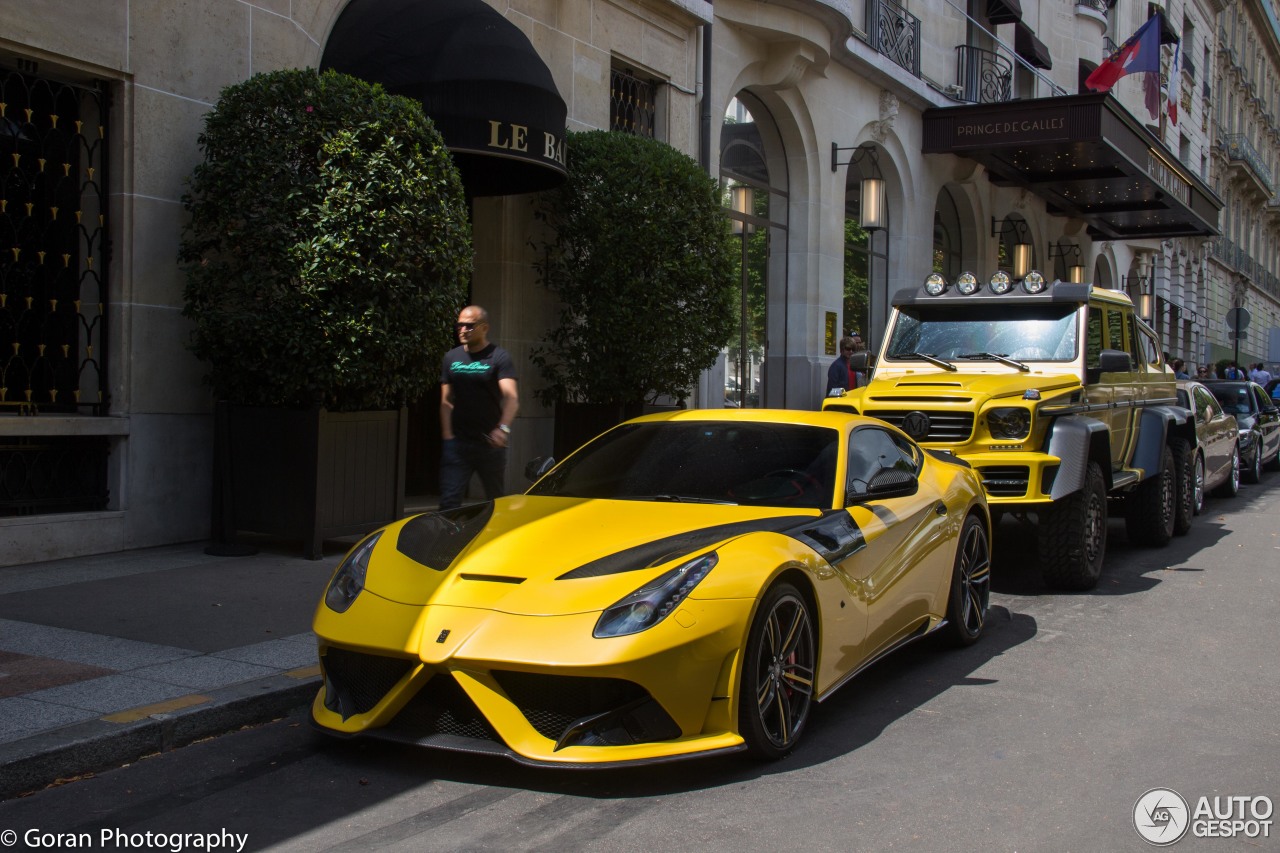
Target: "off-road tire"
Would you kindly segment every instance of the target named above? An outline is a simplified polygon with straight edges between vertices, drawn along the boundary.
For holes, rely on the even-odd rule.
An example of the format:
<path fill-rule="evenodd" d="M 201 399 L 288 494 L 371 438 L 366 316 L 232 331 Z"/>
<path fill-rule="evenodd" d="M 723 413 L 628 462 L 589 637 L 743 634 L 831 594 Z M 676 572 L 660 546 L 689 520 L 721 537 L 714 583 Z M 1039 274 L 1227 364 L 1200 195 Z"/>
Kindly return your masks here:
<path fill-rule="evenodd" d="M 1079 491 L 1061 500 L 1041 518 L 1038 541 L 1042 580 L 1051 589 L 1076 591 L 1092 589 L 1098 582 L 1106 549 L 1107 519 L 1106 487 L 1102 470 L 1096 462 L 1089 462 L 1086 471 L 1085 482 Z"/>
<path fill-rule="evenodd" d="M 1178 489 L 1175 506 L 1175 519 L 1173 533 L 1179 536 L 1186 535 L 1190 530 L 1195 515 L 1199 512 L 1197 497 L 1198 490 L 1202 496 L 1203 473 L 1200 468 L 1200 482 L 1196 483 L 1198 454 L 1192 450 L 1190 443 L 1184 439 L 1173 439 L 1170 443 L 1170 449 L 1173 455 L 1175 479 Z"/>
<path fill-rule="evenodd" d="M 1130 541 L 1135 544 L 1151 547 L 1161 547 L 1167 545 L 1175 532 L 1177 508 L 1182 487 L 1179 477 L 1173 451 L 1166 444 L 1161 455 L 1160 471 L 1139 484 L 1127 501 L 1126 514 L 1126 528 Z"/>

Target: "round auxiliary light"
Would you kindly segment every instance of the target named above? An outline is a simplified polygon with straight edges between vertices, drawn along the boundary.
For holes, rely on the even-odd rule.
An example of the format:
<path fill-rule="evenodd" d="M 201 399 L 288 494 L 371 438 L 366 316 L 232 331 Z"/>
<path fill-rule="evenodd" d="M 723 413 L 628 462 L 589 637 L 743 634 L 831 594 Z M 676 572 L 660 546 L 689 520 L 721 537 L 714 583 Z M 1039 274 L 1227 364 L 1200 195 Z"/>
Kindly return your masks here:
<path fill-rule="evenodd" d="M 924 283 L 925 292 L 933 296 L 938 296 L 945 292 L 947 288 L 947 283 L 945 277 L 938 273 L 931 273 L 926 279 Z"/>
<path fill-rule="evenodd" d="M 1022 289 L 1029 294 L 1037 294 L 1042 292 L 1047 288 L 1047 284 L 1043 275 L 1039 272 L 1034 270 L 1026 274 L 1022 281 Z"/>
<path fill-rule="evenodd" d="M 956 278 L 955 286 L 958 291 L 965 295 L 970 295 L 976 292 L 980 287 L 980 283 L 976 276 L 970 272 L 965 272 Z"/>
<path fill-rule="evenodd" d="M 989 281 L 989 287 L 992 292 L 996 294 L 1006 294 L 1012 287 L 1013 283 L 1012 279 L 1007 272 L 1000 270 L 993 274 Z"/>

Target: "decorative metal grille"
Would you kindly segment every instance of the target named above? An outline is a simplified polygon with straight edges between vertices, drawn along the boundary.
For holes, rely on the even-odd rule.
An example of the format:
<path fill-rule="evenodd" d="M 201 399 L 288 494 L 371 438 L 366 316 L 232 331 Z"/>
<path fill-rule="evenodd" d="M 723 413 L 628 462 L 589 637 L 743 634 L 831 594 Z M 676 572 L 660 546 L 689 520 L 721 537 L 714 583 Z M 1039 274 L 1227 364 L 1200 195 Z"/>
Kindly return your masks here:
<path fill-rule="evenodd" d="M 62 436 L 42 438 L 34 437 L 0 438 L 0 516 L 21 516 L 59 512 L 80 512 L 104 509 L 108 500 L 107 477 L 108 439 L 100 436 Z"/>
<path fill-rule="evenodd" d="M 610 108 L 611 130 L 653 138 L 655 134 L 656 100 L 656 86 L 654 82 L 639 79 L 629 70 L 614 68 L 611 73 Z"/>
<path fill-rule="evenodd" d="M 999 103 L 1011 100 L 1013 65 L 1011 61 L 991 51 L 968 45 L 958 45 L 957 50 L 957 76 L 961 89 L 960 99 L 974 103 Z"/>
<path fill-rule="evenodd" d="M 869 42 L 877 51 L 916 76 L 920 76 L 920 54 L 921 48 L 920 19 L 910 14 L 901 6 L 891 0 L 877 0 L 868 4 L 868 14 Z"/>
<path fill-rule="evenodd" d="M 104 86 L 92 87 L 63 83 L 22 71 L 0 67 L 0 413 L 75 412 L 103 413 L 107 400 L 107 376 L 104 362 L 107 300 L 107 137 L 108 95 Z"/>

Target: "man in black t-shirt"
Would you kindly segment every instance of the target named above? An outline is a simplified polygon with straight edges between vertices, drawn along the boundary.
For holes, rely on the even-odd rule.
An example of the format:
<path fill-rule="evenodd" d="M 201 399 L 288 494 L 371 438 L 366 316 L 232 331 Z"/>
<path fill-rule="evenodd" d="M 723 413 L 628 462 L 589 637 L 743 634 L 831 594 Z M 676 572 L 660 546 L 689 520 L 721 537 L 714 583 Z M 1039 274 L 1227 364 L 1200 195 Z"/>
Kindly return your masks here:
<path fill-rule="evenodd" d="M 487 340 L 489 326 L 487 312 L 479 306 L 468 306 L 461 311 L 455 325 L 461 346 L 452 349 L 444 357 L 442 367 L 441 427 L 444 440 L 440 474 L 441 510 L 460 506 L 473 473 L 479 474 L 486 498 L 490 500 L 505 494 L 505 471 L 511 426 L 518 409 L 518 392 L 514 364 L 508 352 Z"/>

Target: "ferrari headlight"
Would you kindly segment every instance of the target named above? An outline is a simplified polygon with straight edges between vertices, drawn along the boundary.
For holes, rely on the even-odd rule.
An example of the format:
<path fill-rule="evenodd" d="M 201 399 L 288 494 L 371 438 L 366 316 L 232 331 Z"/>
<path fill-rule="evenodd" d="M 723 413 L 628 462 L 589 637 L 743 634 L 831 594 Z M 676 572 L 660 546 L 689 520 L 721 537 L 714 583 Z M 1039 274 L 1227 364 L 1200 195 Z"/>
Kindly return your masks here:
<path fill-rule="evenodd" d="M 992 409 L 988 412 L 987 417 L 988 427 L 992 437 L 1002 439 L 1020 439 L 1025 437 L 1029 434 L 1030 422 L 1030 413 L 1027 409 L 1018 407 Z"/>
<path fill-rule="evenodd" d="M 593 632 L 593 637 L 602 638 L 622 636 L 641 632 L 661 622 L 681 603 L 718 562 L 718 553 L 713 551 L 690 560 L 656 578 L 603 611 Z"/>
<path fill-rule="evenodd" d="M 363 590 L 371 554 L 383 531 L 379 530 L 365 539 L 346 556 L 335 573 L 325 594 L 325 603 L 332 610 L 339 613 L 345 612 Z"/>

